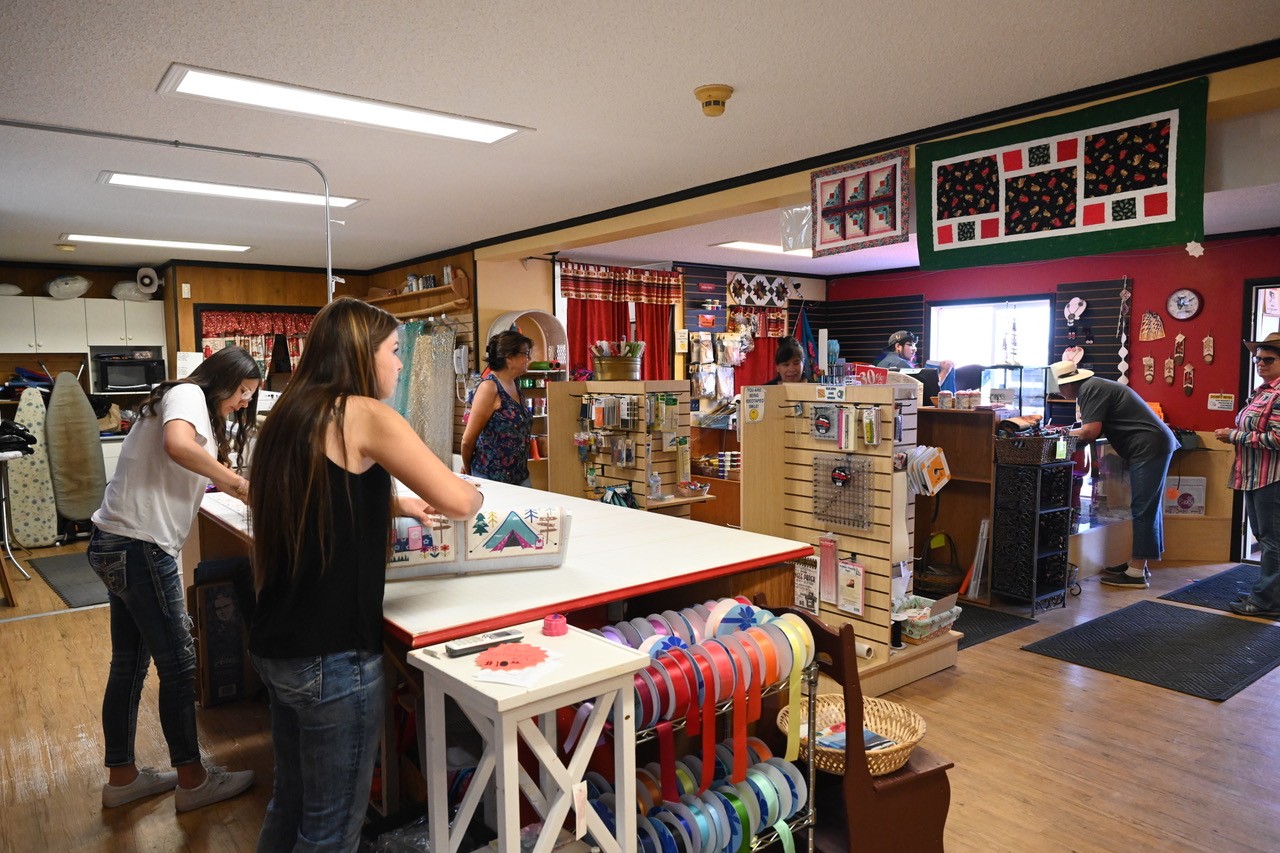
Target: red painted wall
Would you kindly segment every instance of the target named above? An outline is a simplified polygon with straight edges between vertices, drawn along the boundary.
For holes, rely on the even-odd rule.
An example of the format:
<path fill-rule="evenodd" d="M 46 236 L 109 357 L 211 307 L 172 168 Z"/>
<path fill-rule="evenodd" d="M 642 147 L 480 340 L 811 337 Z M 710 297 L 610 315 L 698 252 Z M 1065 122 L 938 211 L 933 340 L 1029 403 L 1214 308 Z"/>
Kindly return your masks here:
<path fill-rule="evenodd" d="M 1134 287 L 1130 336 L 1130 384 L 1144 399 L 1161 403 L 1170 424 L 1205 431 L 1232 424 L 1234 414 L 1206 410 L 1209 392 L 1237 394 L 1243 357 L 1245 279 L 1280 277 L 1280 236 L 1236 238 L 1206 242 L 1201 258 L 1190 257 L 1182 247 L 1119 253 L 1061 260 L 931 272 L 916 270 L 833 280 L 827 293 L 830 301 L 922 294 L 927 302 L 1053 293 L 1058 284 L 1116 279 L 1129 275 Z M 1172 387 L 1163 381 L 1163 359 L 1172 355 L 1174 336 L 1180 332 L 1186 336 L 1187 361 L 1195 366 L 1195 391 L 1190 398 L 1183 393 L 1179 366 Z M 1178 287 L 1190 287 L 1200 292 L 1206 305 L 1198 317 L 1186 322 L 1170 319 L 1165 309 L 1167 296 Z M 1138 323 L 1146 310 L 1157 311 L 1164 323 L 1167 337 L 1157 342 L 1137 342 Z M 1214 364 L 1203 364 L 1201 339 L 1211 333 L 1216 343 Z M 1156 359 L 1155 382 L 1148 384 L 1143 377 L 1141 358 L 1149 354 Z"/>

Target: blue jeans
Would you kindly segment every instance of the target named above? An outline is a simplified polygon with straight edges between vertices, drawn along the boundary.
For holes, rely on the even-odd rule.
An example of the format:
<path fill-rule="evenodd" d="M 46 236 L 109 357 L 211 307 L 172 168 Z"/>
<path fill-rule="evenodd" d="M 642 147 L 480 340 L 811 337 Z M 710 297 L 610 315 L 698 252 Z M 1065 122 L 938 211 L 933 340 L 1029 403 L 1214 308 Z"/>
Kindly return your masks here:
<path fill-rule="evenodd" d="M 371 652 L 350 651 L 305 658 L 265 658 L 254 655 L 252 659 L 269 692 L 275 767 L 273 792 L 256 849 L 262 853 L 281 851 L 355 851 L 358 845 L 382 729 L 385 704 L 382 656 Z"/>
<path fill-rule="evenodd" d="M 1131 495 L 1132 541 L 1131 555 L 1135 558 L 1159 560 L 1164 550 L 1163 527 L 1163 490 L 1172 454 L 1153 459 L 1138 459 L 1129 461 L 1129 478 Z"/>
<path fill-rule="evenodd" d="M 1260 569 L 1259 578 L 1248 598 L 1261 609 L 1268 611 L 1280 611 L 1280 481 L 1257 489 L 1244 492 L 1246 513 L 1251 527 L 1260 545 Z"/>
<path fill-rule="evenodd" d="M 112 655 L 102 709 L 106 767 L 123 766 L 133 763 L 139 700 L 150 662 L 154 658 L 159 679 L 159 716 L 173 767 L 200 761 L 195 709 L 196 654 L 190 630 L 191 622 L 184 605 L 181 574 L 176 560 L 154 544 L 94 529 L 88 551 L 89 563 L 108 588 Z"/>

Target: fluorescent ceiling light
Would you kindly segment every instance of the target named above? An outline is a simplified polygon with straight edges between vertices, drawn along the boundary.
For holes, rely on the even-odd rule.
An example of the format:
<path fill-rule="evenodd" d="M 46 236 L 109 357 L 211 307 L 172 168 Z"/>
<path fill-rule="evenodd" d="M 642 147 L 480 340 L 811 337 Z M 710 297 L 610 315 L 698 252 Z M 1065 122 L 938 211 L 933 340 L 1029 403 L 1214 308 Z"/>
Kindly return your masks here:
<path fill-rule="evenodd" d="M 187 66 L 174 63 L 167 71 L 158 88 L 159 93 L 204 98 L 297 115 L 310 116 L 377 127 L 485 143 L 494 143 L 527 129 L 516 126 L 337 94 Z"/>
<path fill-rule="evenodd" d="M 325 203 L 323 194 L 279 190 L 238 185 L 151 176 L 105 171 L 100 176 L 100 182 L 110 185 L 232 198 L 271 201 L 321 206 Z M 331 207 L 348 208 L 365 200 L 331 195 L 329 199 Z"/>
<path fill-rule="evenodd" d="M 251 246 L 210 243 L 150 239 L 80 234 L 64 234 L 60 239 L 65 241 L 153 247 L 186 249 L 204 251 L 216 251 L 241 252 L 251 250 Z"/>
<path fill-rule="evenodd" d="M 713 245 L 713 247 L 724 248 L 762 253 L 781 254 L 803 257 L 812 257 L 812 250 L 808 248 L 789 251 L 785 251 L 780 244 L 771 244 L 746 241 L 732 241 Z"/>

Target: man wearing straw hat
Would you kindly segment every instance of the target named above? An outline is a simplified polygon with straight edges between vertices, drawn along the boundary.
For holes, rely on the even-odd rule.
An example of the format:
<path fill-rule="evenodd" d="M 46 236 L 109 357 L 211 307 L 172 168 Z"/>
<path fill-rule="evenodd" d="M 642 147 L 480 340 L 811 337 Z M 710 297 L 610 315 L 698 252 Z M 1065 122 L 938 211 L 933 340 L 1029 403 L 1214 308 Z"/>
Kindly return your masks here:
<path fill-rule="evenodd" d="M 1078 404 L 1082 424 L 1069 433 L 1089 442 L 1103 434 L 1118 455 L 1128 462 L 1131 499 L 1132 537 L 1131 556 L 1128 563 L 1104 569 L 1101 583 L 1116 587 L 1145 588 L 1149 586 L 1148 560 L 1160 560 L 1164 548 L 1162 492 L 1170 462 L 1177 443 L 1174 434 L 1131 387 L 1100 377 L 1069 360 L 1054 363 L 1050 369 L 1062 397 Z"/>

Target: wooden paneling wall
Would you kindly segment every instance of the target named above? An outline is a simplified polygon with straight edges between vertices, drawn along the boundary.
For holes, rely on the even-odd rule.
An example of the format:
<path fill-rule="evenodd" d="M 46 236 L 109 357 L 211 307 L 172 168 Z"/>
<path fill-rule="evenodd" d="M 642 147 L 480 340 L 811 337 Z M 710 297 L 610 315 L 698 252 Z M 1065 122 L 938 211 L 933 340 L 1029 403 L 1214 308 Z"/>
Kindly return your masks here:
<path fill-rule="evenodd" d="M 839 340 L 841 347 L 841 356 L 850 362 L 876 363 L 884 352 L 888 338 L 893 332 L 904 329 L 923 335 L 925 318 L 925 302 L 920 294 L 891 297 L 808 304 L 808 320 L 816 339 L 820 328 L 827 328 L 830 339 Z M 922 338 L 920 350 L 927 353 L 926 342 Z"/>

